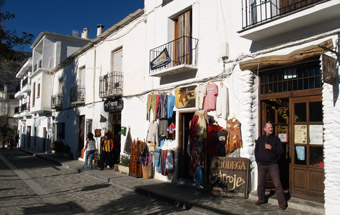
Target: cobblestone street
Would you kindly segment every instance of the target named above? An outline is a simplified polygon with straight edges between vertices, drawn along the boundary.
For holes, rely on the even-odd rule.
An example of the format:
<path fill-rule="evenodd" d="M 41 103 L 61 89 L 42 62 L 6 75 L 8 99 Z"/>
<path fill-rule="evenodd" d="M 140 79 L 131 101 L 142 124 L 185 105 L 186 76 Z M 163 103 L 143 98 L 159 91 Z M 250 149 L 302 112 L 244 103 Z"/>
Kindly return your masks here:
<path fill-rule="evenodd" d="M 41 159 L 35 157 L 18 150 L 6 150 L 1 150 L 0 158 L 0 214 L 200 214 L 199 212 L 191 210 L 185 210 L 153 198 L 133 192 L 124 188 L 113 185 L 90 176 L 61 166 L 58 166 L 54 163 Z"/>

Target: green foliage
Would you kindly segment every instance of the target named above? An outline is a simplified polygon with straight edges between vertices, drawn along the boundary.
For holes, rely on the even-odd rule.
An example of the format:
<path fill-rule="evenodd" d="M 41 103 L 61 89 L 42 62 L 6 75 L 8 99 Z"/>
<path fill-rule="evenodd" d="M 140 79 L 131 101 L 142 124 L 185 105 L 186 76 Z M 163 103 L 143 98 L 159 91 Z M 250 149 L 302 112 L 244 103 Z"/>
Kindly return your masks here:
<path fill-rule="evenodd" d="M 120 161 L 119 165 L 126 166 L 128 167 L 130 162 L 130 156 L 128 155 L 121 155 L 120 157 Z"/>

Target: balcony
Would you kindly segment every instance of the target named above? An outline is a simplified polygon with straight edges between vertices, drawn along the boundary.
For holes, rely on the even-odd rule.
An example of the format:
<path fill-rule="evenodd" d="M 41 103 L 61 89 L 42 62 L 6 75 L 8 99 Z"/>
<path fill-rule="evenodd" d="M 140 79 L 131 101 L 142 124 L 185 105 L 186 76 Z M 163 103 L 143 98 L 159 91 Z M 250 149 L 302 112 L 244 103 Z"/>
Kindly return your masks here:
<path fill-rule="evenodd" d="M 55 94 L 57 95 L 53 95 L 51 98 L 51 108 L 53 109 L 57 109 L 57 110 L 61 109 L 62 105 L 62 94 Z"/>
<path fill-rule="evenodd" d="M 74 86 L 76 87 L 72 87 L 70 91 L 70 102 L 75 105 L 80 104 L 84 104 L 85 102 L 85 86 Z"/>
<path fill-rule="evenodd" d="M 31 86 L 30 81 L 28 77 L 26 77 L 22 82 L 21 92 L 22 91 L 24 93 L 30 92 L 31 90 Z"/>
<path fill-rule="evenodd" d="M 29 107 L 30 109 L 29 104 L 30 103 L 23 103 L 21 106 L 21 112 L 27 112 L 28 111 L 29 113 Z"/>
<path fill-rule="evenodd" d="M 242 0 L 242 30 L 239 32 L 242 37 L 253 41 L 257 41 L 278 35 L 282 35 L 285 33 L 291 33 L 306 28 L 308 28 L 319 25 L 325 22 L 329 23 L 334 22 L 334 19 L 340 18 L 340 1 L 320 0 Z"/>
<path fill-rule="evenodd" d="M 105 98 L 109 97 L 118 96 L 122 95 L 123 91 L 123 73 L 121 72 L 112 72 L 108 74 L 100 77 L 99 80 L 99 95 L 101 98 Z"/>
<path fill-rule="evenodd" d="M 150 50 L 149 58 L 150 60 L 150 71 L 149 69 L 150 76 L 161 77 L 165 76 L 193 71 L 197 71 L 197 65 L 198 43 L 198 39 L 190 37 L 185 36 Z"/>

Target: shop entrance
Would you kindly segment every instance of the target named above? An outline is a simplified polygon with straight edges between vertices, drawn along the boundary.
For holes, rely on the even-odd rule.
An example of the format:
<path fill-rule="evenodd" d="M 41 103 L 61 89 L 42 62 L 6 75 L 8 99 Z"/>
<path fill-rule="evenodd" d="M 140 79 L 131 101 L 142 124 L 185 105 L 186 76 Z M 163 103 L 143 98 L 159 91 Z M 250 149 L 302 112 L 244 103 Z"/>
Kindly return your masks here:
<path fill-rule="evenodd" d="M 261 123 L 261 135 L 264 135 L 264 131 L 263 128 L 266 122 L 271 122 L 273 125 L 275 135 L 280 137 L 284 150 L 284 154 L 279 157 L 278 162 L 280 170 L 280 177 L 283 188 L 286 193 L 289 191 L 289 165 L 290 161 L 289 148 L 289 105 L 289 98 L 281 98 L 279 99 L 273 99 L 265 100 L 261 101 L 262 118 Z M 266 187 L 269 189 L 274 189 L 274 185 L 271 180 L 269 174 L 267 174 L 267 182 Z"/>
<path fill-rule="evenodd" d="M 111 133 L 113 136 L 114 145 L 113 158 L 113 163 L 115 164 L 119 163 L 120 156 L 121 140 L 121 112 L 111 112 L 109 115 L 109 129 Z"/>
<path fill-rule="evenodd" d="M 323 202 L 324 182 L 323 155 L 323 122 L 322 99 L 322 83 L 321 78 L 320 63 L 318 59 L 310 59 L 309 61 L 303 62 L 287 67 L 267 70 L 260 72 L 260 91 L 259 100 L 260 108 L 259 127 L 260 135 L 264 134 L 263 128 L 266 122 L 273 123 L 275 135 L 278 136 L 283 144 L 285 153 L 279 159 L 280 175 L 282 184 L 285 192 L 289 191 L 291 195 L 300 198 L 319 202 Z M 267 188 L 271 189 L 274 188 L 273 184 L 268 180 Z"/>
<path fill-rule="evenodd" d="M 190 122 L 194 115 L 194 112 L 184 112 L 180 113 L 179 112 L 178 133 L 179 142 L 178 161 L 178 178 L 184 180 L 188 180 L 193 178 L 190 174 L 189 167 L 190 157 L 188 153 L 188 147 Z"/>

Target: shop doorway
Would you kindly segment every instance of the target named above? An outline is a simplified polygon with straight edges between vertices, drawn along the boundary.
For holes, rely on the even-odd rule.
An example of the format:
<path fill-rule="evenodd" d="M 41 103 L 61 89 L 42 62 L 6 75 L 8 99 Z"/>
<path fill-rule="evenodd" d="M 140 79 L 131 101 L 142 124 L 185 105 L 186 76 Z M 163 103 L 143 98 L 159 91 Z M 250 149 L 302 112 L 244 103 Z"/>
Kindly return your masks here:
<path fill-rule="evenodd" d="M 189 130 L 190 126 L 190 122 L 194 115 L 194 112 L 184 112 L 180 113 L 179 112 L 178 133 L 179 142 L 178 161 L 178 178 L 182 180 L 189 180 L 193 178 L 190 174 L 189 167 L 190 157 L 188 153 Z"/>
<path fill-rule="evenodd" d="M 120 159 L 121 141 L 121 112 L 114 112 L 109 114 L 109 130 L 113 136 L 114 145 L 113 158 L 113 162 L 114 164 L 118 164 Z"/>
<path fill-rule="evenodd" d="M 289 166 L 290 160 L 289 148 L 290 150 L 289 143 L 289 99 L 287 98 L 278 98 L 280 99 L 275 98 L 275 99 L 262 100 L 261 103 L 262 116 L 261 119 L 261 135 L 264 135 L 264 131 L 263 128 L 267 122 L 271 122 L 273 125 L 275 135 L 280 137 L 284 150 L 284 154 L 279 157 L 278 162 L 280 170 L 280 177 L 283 188 L 286 193 L 289 191 Z M 266 188 L 270 189 L 274 189 L 274 185 L 271 180 L 269 174 L 267 174 L 267 180 Z"/>
<path fill-rule="evenodd" d="M 78 130 L 79 128 L 78 147 L 78 151 L 81 152 L 84 147 L 84 140 L 85 136 L 84 132 L 85 126 L 85 117 L 86 116 L 82 115 L 80 116 L 79 117 L 79 126 Z"/>
<path fill-rule="evenodd" d="M 318 202 L 323 202 L 324 184 L 323 153 L 323 127 L 322 94 L 322 75 L 320 69 L 320 63 L 318 59 L 310 59 L 307 61 L 298 63 L 286 67 L 269 69 L 259 72 L 260 81 L 259 96 L 259 131 L 259 135 L 264 134 L 263 127 L 268 121 L 273 123 L 275 135 L 279 136 L 284 147 L 285 152 L 283 156 L 280 156 L 279 163 L 282 184 L 285 191 L 289 191 L 292 196 Z M 269 179 L 268 188 L 274 188 Z"/>

